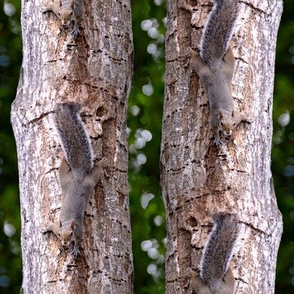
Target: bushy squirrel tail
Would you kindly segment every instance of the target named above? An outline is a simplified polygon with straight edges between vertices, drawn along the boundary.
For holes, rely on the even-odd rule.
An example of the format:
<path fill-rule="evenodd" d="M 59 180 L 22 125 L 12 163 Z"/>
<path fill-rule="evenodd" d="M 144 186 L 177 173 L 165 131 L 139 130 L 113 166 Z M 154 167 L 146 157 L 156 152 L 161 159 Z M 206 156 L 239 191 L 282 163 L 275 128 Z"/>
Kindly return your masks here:
<path fill-rule="evenodd" d="M 215 0 L 215 3 L 207 21 L 202 35 L 200 47 L 200 56 L 204 62 L 212 68 L 218 67 L 221 61 L 228 49 L 229 44 L 232 34 L 235 22 L 238 16 L 240 6 L 237 0 Z"/>
<path fill-rule="evenodd" d="M 208 240 L 205 246 L 202 256 L 200 267 L 200 277 L 205 284 L 212 290 L 219 289 L 222 281 L 226 273 L 227 273 L 232 256 L 234 247 L 240 230 L 240 226 L 239 221 L 236 214 L 224 213 L 217 213 L 213 218 L 215 222 L 214 226 L 211 232 Z"/>
<path fill-rule="evenodd" d="M 85 129 L 84 124 L 79 114 L 81 107 L 81 105 L 77 103 L 68 102 L 64 103 L 57 104 L 55 111 L 55 124 L 61 141 L 61 145 L 65 156 L 65 158 L 69 165 L 75 178 L 80 179 L 84 178 L 90 171 L 93 166 L 93 150 L 90 142 L 89 137 Z"/>

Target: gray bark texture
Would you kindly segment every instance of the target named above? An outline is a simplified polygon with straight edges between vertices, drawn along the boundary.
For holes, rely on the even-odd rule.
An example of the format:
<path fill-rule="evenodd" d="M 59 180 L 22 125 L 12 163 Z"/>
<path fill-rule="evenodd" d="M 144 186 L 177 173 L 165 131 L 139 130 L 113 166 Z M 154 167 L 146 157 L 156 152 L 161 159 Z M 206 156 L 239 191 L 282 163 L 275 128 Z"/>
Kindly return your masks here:
<path fill-rule="evenodd" d="M 241 123 L 233 133 L 232 137 L 218 150 L 213 142 L 213 136 L 210 125 L 208 101 L 198 77 L 187 64 L 188 57 L 187 48 L 199 48 L 202 30 L 214 2 L 205 0 L 167 0 L 168 17 L 166 39 L 166 79 L 161 152 L 162 188 L 166 207 L 168 236 L 166 260 L 166 294 L 195 293 L 190 288 L 188 270 L 199 270 L 202 251 L 213 225 L 212 217 L 214 213 L 223 211 L 237 214 L 241 223 L 241 232 L 233 251 L 232 266 L 235 281 L 235 293 L 274 293 L 276 260 L 282 229 L 282 218 L 277 206 L 270 167 L 271 163 L 272 114 L 275 54 L 277 32 L 282 11 L 282 0 L 261 0 L 240 1 L 241 10 L 234 29 L 231 46 L 235 57 L 235 68 L 232 83 L 232 92 L 236 111 L 245 110 L 251 120 L 251 124 Z"/>
<path fill-rule="evenodd" d="M 83 10 L 81 25 L 81 34 L 74 38 L 70 31 L 63 26 L 57 16 L 53 12 L 41 13 L 47 3 L 43 1 L 22 1 L 23 65 L 16 98 L 12 106 L 11 118 L 16 140 L 19 165 L 19 180 L 22 226 L 21 239 L 23 263 L 23 293 L 133 293 L 133 276 L 128 189 L 128 155 L 126 125 L 127 101 L 131 84 L 133 55 L 130 0 L 105 1 L 101 0 L 82 0 Z M 85 212 L 83 237 L 81 255 L 75 260 L 61 245 L 55 235 L 41 233 L 50 222 L 58 220 L 61 203 L 61 191 L 58 178 L 60 141 L 53 123 L 54 109 L 57 103 L 68 101 L 79 102 L 82 106 L 81 115 L 90 136 L 96 159 L 106 158 L 104 179 L 95 187 L 95 195 L 91 195 Z"/>

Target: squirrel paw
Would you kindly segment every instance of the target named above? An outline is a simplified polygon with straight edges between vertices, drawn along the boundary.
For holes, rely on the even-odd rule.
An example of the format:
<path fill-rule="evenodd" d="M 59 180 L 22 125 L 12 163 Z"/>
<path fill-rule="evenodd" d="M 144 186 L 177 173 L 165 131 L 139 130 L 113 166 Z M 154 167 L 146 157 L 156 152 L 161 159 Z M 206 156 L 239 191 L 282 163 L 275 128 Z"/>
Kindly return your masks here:
<path fill-rule="evenodd" d="M 224 142 L 219 138 L 215 138 L 214 141 L 214 143 L 218 149 L 219 149 Z"/>
<path fill-rule="evenodd" d="M 50 11 L 51 11 L 48 7 L 48 6 L 41 8 L 41 13 L 44 14 Z"/>
<path fill-rule="evenodd" d="M 43 230 L 42 228 L 41 233 L 44 235 L 50 232 L 50 230 L 46 228 L 44 229 Z"/>
<path fill-rule="evenodd" d="M 47 228 L 42 229 L 41 232 L 42 234 L 46 234 L 50 232 L 53 232 L 54 228 L 54 223 L 52 223 L 47 226 L 45 227 Z"/>
<path fill-rule="evenodd" d="M 80 34 L 80 30 L 79 27 L 75 25 L 71 33 L 73 34 L 74 38 L 78 38 L 76 37 Z"/>
<path fill-rule="evenodd" d="M 80 253 L 80 252 L 79 248 L 75 246 L 72 252 L 71 253 L 73 256 L 75 260 L 77 257 Z"/>
<path fill-rule="evenodd" d="M 240 116 L 240 122 L 244 122 L 250 124 L 252 123 L 252 121 L 250 117 L 245 113 L 241 113 Z"/>

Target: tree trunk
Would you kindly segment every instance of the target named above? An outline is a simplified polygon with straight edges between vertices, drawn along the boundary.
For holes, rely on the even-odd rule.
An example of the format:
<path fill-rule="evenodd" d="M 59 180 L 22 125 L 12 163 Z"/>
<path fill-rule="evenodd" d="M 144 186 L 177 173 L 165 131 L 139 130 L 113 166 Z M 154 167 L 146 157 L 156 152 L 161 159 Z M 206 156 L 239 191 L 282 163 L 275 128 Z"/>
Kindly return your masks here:
<path fill-rule="evenodd" d="M 132 293 L 133 274 L 127 175 L 128 170 L 126 122 L 127 104 L 132 74 L 132 57 L 133 53 L 130 4 L 129 0 L 118 1 L 84 0 L 80 35 L 75 39 L 69 29 L 64 28 L 54 12 L 42 13 L 43 6 L 36 6 L 41 2 L 22 1 L 23 65 L 16 98 L 13 104 L 11 117 L 17 145 L 19 165 L 20 195 L 22 221 L 23 293 Z M 95 188 L 95 195 L 91 195 L 85 214 L 82 253 L 76 260 L 64 250 L 55 235 L 41 233 L 50 221 L 57 221 L 61 204 L 61 191 L 58 178 L 58 171 L 61 159 L 57 156 L 60 146 L 60 142 L 53 124 L 53 111 L 57 102 L 74 101 L 82 104 L 81 116 L 90 135 L 96 159 L 106 158 L 106 170 L 104 178 Z"/>
<path fill-rule="evenodd" d="M 277 206 L 271 178 L 270 164 L 272 129 L 272 108 L 275 50 L 277 32 L 282 9 L 282 1 L 240 1 L 241 9 L 239 17 L 234 29 L 233 42 L 233 52 L 236 61 L 232 85 L 235 109 L 244 110 L 250 115 L 252 124 L 241 123 L 234 132 L 232 138 L 218 150 L 213 142 L 213 137 L 210 126 L 208 101 L 197 75 L 192 73 L 191 69 L 187 64 L 187 47 L 198 48 L 203 28 L 213 4 L 207 1 L 167 0 L 168 17 L 166 39 L 166 80 L 161 157 L 162 178 L 161 183 L 166 207 L 168 236 L 166 260 L 166 293 L 191 293 L 187 269 L 198 270 L 202 252 L 213 223 L 211 218 L 214 213 L 221 211 L 236 213 L 241 221 L 241 232 L 234 250 L 233 259 L 233 274 L 235 278 L 235 293 L 274 293 L 275 271 L 276 260 L 282 229 L 282 218 Z"/>

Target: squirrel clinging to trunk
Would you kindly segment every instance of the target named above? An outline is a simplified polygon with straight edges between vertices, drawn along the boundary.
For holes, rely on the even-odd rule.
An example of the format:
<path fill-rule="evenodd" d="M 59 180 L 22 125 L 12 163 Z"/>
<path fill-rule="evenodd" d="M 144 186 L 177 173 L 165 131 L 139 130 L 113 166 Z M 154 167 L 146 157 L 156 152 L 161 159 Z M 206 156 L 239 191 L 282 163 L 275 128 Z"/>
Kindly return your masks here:
<path fill-rule="evenodd" d="M 231 83 L 234 70 L 235 59 L 232 51 L 229 45 L 234 25 L 238 16 L 239 10 L 239 5 L 237 0 L 215 0 L 215 4 L 210 14 L 202 35 L 200 47 L 200 54 L 190 48 L 190 63 L 192 67 L 198 75 L 208 97 L 212 129 L 216 146 L 219 147 L 223 142 L 220 136 L 228 137 L 241 121 L 250 122 L 247 116 L 243 113 L 239 113 L 234 110 L 234 105 L 231 87 Z"/>
<path fill-rule="evenodd" d="M 97 182 L 103 178 L 104 172 L 103 167 L 104 163 L 103 159 L 94 164 L 93 150 L 86 130 L 79 114 L 81 106 L 76 103 L 65 103 L 57 105 L 55 112 L 55 123 L 61 142 L 64 157 L 59 168 L 59 177 L 62 193 L 62 203 L 58 221 L 49 225 L 45 230 L 44 233 L 52 231 L 58 238 L 64 247 L 69 247 L 72 242 L 74 243 L 73 254 L 75 258 L 79 253 L 79 248 L 82 238 L 84 214 L 87 203 L 90 196 L 94 191 Z"/>

